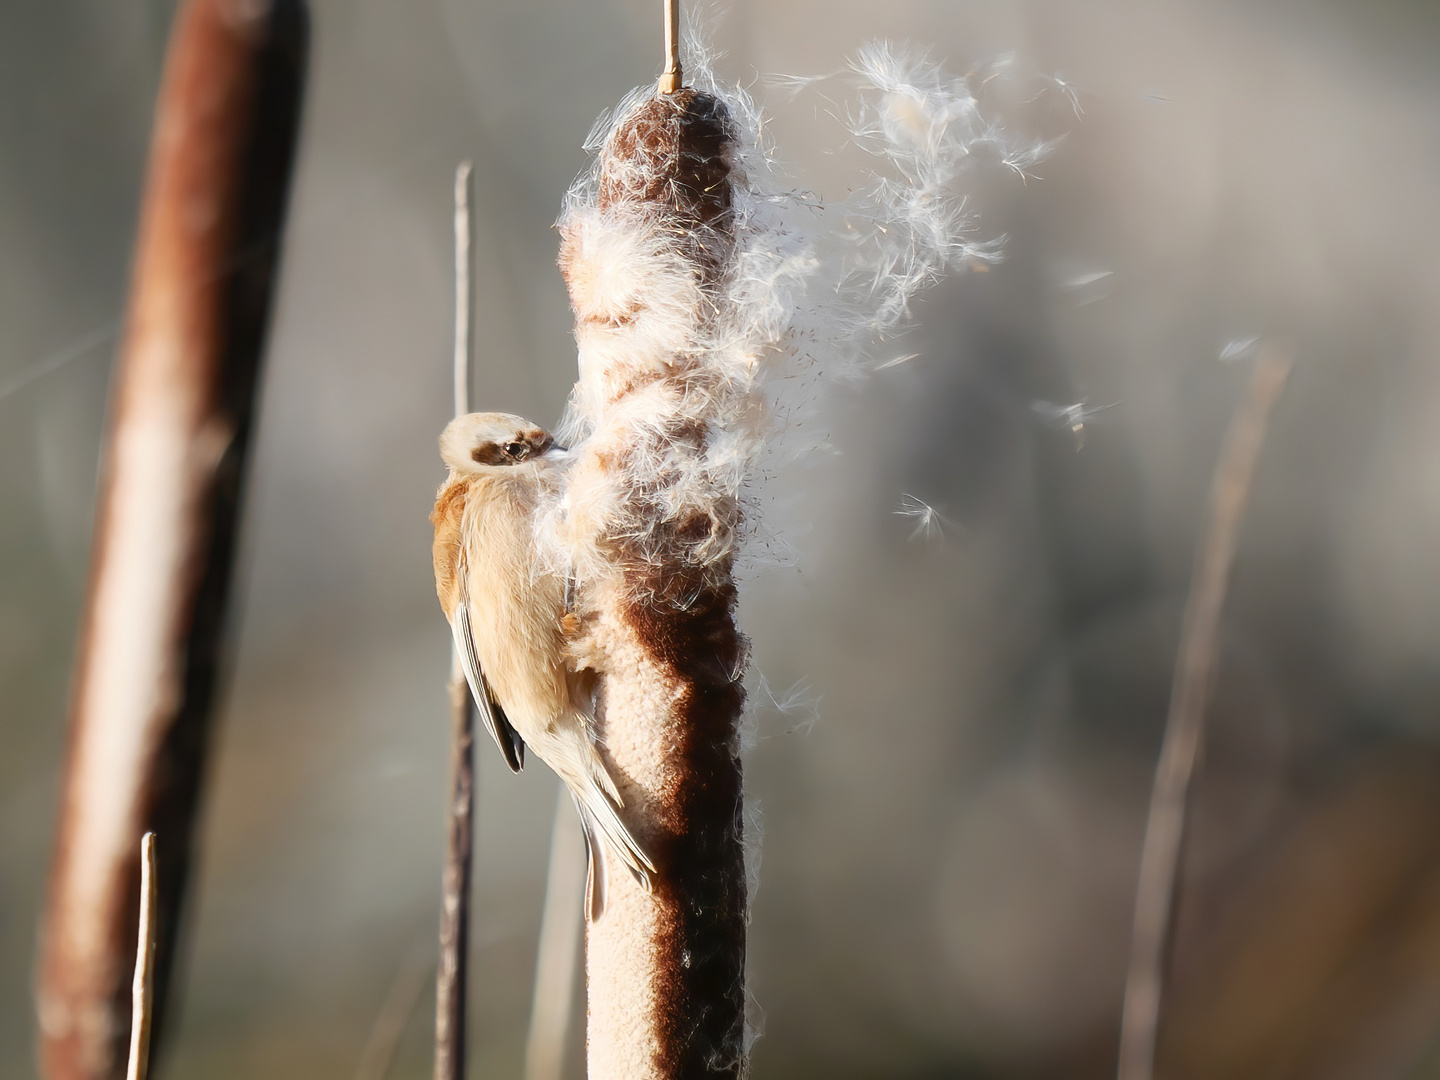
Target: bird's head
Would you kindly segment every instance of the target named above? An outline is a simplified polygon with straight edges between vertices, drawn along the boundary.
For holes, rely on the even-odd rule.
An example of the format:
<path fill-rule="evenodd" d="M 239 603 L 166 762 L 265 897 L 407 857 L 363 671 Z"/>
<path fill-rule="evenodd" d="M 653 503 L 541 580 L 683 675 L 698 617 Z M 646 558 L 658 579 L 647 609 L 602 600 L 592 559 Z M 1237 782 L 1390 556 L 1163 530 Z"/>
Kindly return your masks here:
<path fill-rule="evenodd" d="M 515 415 L 500 413 L 472 413 L 457 417 L 449 423 L 442 433 L 439 442 L 441 457 L 448 466 L 460 473 L 474 473 L 488 468 L 512 466 L 534 461 L 549 453 L 559 451 L 552 436 L 542 428 Z"/>

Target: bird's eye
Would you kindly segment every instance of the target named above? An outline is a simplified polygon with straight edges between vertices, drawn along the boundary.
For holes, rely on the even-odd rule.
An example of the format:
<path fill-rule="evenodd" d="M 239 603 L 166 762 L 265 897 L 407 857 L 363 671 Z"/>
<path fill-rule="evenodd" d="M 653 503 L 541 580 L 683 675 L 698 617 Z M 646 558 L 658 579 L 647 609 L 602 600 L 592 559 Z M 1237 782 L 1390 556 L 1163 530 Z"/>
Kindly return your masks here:
<path fill-rule="evenodd" d="M 527 448 L 525 444 L 517 441 L 505 444 L 503 448 L 505 454 L 509 457 L 515 460 L 523 460 L 526 456 L 527 452 Z"/>

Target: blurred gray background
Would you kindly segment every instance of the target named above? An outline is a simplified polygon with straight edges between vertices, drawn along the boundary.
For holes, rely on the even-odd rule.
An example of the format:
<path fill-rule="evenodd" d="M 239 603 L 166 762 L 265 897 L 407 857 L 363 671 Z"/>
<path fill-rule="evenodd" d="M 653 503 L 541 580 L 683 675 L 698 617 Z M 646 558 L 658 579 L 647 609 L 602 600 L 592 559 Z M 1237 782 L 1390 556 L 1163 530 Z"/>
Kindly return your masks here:
<path fill-rule="evenodd" d="M 1101 1078 L 1112 1071 L 1135 866 L 1195 537 L 1220 440 L 1249 374 L 1243 339 L 1289 337 L 1299 364 L 1272 425 L 1236 570 L 1186 869 L 1162 1066 L 1171 1078 L 1440 1078 L 1440 48 L 1438 9 L 1417 1 L 1022 0 L 725 0 L 712 8 L 721 77 L 755 85 L 798 186 L 842 196 L 819 99 L 771 92 L 756 74 L 833 72 L 865 40 L 892 36 L 928 50 L 958 74 L 1011 52 L 1015 72 L 1075 86 L 1083 118 L 1053 83 L 1019 118 L 1064 140 L 1033 181 L 984 177 L 975 190 L 983 234 L 1011 236 L 1003 265 L 942 283 L 919 304 L 912 361 L 826 398 L 833 448 L 774 480 L 767 494 L 795 549 L 793 566 L 747 573 L 741 618 L 778 710 L 757 690 L 759 740 L 747 760 L 747 789 L 765 833 L 751 939 L 751 987 L 767 1020 L 753 1063 L 762 1078 Z M 449 412 L 452 169 L 473 156 L 477 172 L 479 402 L 553 423 L 575 371 L 552 224 L 595 115 L 658 68 L 659 5 L 651 0 L 315 0 L 309 92 L 249 496 L 232 675 L 216 743 L 182 995 L 161 1077 L 348 1077 L 405 957 L 427 955 L 437 916 L 446 764 L 448 637 L 430 585 L 427 514 L 441 473 L 433 441 Z M 171 3 L 158 0 L 0 0 L 0 1076 L 32 1075 L 30 985 L 106 398 Z M 481 757 L 473 1002 L 474 1076 L 519 1076 L 556 782 L 540 766 L 511 778 L 487 743 Z M 392 1075 L 427 1077 L 431 1001 L 421 998 Z M 1079 439 L 1032 404 L 1109 403 Z M 913 538 L 906 494 L 938 508 L 942 532 Z"/>

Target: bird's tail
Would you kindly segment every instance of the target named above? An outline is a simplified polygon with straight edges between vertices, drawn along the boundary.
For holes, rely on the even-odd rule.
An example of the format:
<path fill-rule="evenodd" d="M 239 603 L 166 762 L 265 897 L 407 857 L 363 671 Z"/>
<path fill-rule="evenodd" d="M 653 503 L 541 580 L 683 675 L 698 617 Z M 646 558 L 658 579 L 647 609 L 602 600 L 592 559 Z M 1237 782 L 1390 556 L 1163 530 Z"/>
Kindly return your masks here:
<path fill-rule="evenodd" d="M 620 800 L 612 782 L 598 760 L 595 766 L 601 777 L 586 776 L 579 784 L 566 779 L 582 823 L 589 856 L 586 896 L 586 908 L 591 921 L 597 921 L 604 913 L 606 895 L 608 854 L 613 853 L 647 892 L 652 890 L 651 874 L 655 871 L 654 865 L 632 836 L 618 814 Z"/>

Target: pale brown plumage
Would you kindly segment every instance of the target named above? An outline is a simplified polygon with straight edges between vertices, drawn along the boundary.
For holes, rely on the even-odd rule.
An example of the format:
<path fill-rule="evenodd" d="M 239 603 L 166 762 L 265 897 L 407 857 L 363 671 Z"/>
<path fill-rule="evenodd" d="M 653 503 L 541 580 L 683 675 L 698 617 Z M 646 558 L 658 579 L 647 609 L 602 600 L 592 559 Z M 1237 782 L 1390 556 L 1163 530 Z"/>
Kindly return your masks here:
<path fill-rule="evenodd" d="M 450 625 L 481 718 L 515 772 L 521 769 L 527 745 L 566 782 L 583 820 L 591 855 L 589 907 L 593 919 L 603 908 L 607 847 L 647 886 L 654 867 L 618 817 L 619 796 L 596 748 L 584 673 L 573 670 L 566 651 L 566 626 L 574 623 L 566 604 L 567 584 L 537 556 L 533 522 L 543 499 L 557 491 L 565 456 L 545 430 L 509 414 L 479 413 L 455 418 L 440 437 L 441 455 L 451 472 L 439 491 L 432 518 L 435 529 L 433 555 L 437 594 Z"/>

